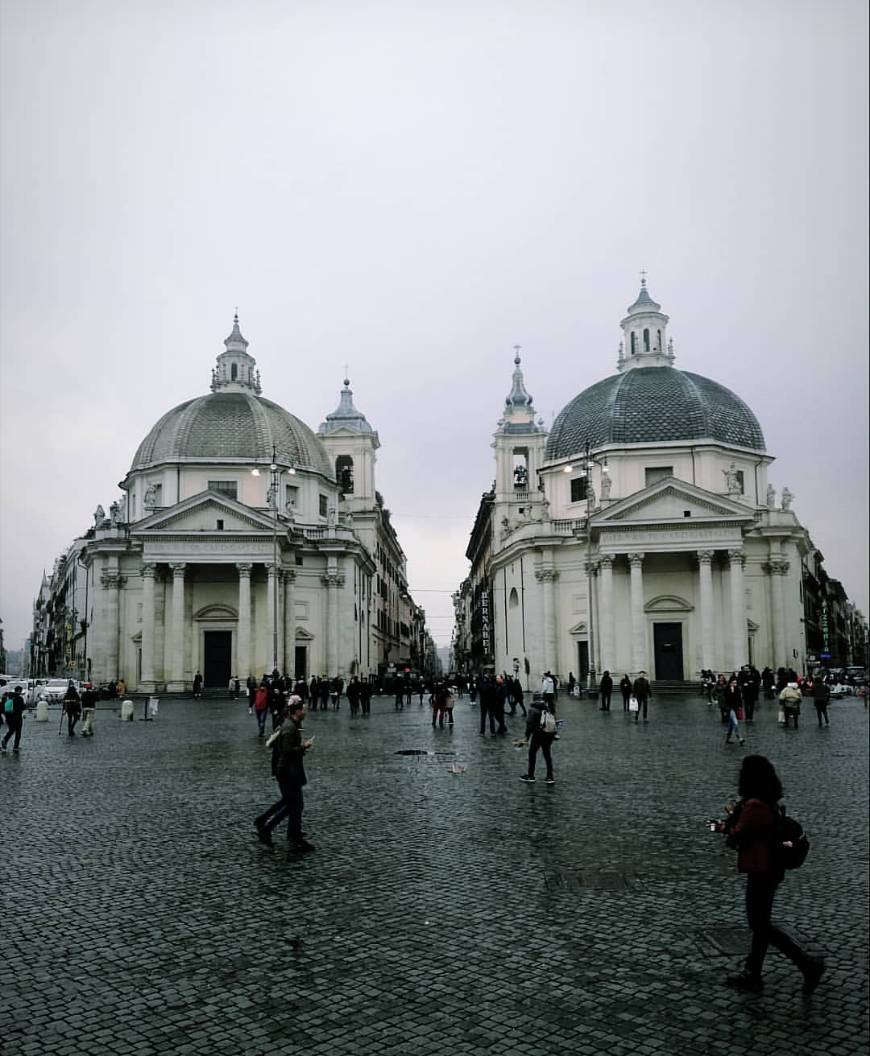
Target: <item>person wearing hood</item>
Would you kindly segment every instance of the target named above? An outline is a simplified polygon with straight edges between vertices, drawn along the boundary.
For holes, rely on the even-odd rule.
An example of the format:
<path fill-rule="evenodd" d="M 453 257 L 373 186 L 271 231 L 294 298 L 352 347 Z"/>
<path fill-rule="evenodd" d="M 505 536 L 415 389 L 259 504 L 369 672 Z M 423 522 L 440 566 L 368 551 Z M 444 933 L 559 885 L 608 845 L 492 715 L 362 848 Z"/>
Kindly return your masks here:
<path fill-rule="evenodd" d="M 715 823 L 715 830 L 725 834 L 727 844 L 738 851 L 737 871 L 746 875 L 745 903 L 748 923 L 752 934 L 751 946 L 742 971 L 727 978 L 726 985 L 740 992 L 758 993 L 763 990 L 762 971 L 768 948 L 772 946 L 790 960 L 802 973 L 804 993 L 811 994 L 818 986 L 826 967 L 824 957 L 810 956 L 787 934 L 773 924 L 771 919 L 775 895 L 784 878 L 784 869 L 775 852 L 779 806 L 783 793 L 782 785 L 771 762 L 765 756 L 751 755 L 743 759 L 738 782 L 739 801 L 726 806 L 727 820 Z"/>
<path fill-rule="evenodd" d="M 546 785 L 555 785 L 551 748 L 556 732 L 555 717 L 545 700 L 534 699 L 531 704 L 527 718 L 525 734 L 529 749 L 527 772 L 519 778 L 526 783 L 535 782 L 536 757 L 539 749 L 543 754 L 547 770 Z"/>

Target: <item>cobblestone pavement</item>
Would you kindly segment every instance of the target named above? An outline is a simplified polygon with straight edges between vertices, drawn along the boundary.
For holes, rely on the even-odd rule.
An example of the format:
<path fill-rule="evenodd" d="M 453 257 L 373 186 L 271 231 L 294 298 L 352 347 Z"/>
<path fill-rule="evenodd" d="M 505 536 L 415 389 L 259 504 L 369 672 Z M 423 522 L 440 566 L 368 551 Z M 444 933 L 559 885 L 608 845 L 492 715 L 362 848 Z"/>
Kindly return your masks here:
<path fill-rule="evenodd" d="M 276 797 L 266 750 L 244 705 L 226 700 L 164 700 L 157 721 L 121 723 L 114 712 L 100 709 L 93 740 L 58 736 L 56 709 L 47 725 L 27 717 L 20 755 L 0 757 L 0 803 L 4 817 L 0 941 L 0 1044 L 4 1056 L 99 1056 L 105 1054 L 494 1054 L 500 1056 L 767 1054 L 852 1054 L 868 1050 L 868 714 L 855 699 L 831 704 L 832 727 L 819 731 L 811 713 L 797 733 L 777 727 L 773 705 L 765 705 L 743 748 L 727 745 L 713 712 L 700 700 L 653 700 L 648 726 L 585 701 L 560 700 L 563 734 L 554 747 L 557 785 L 520 783 L 526 760 L 508 738 L 479 737 L 476 708 L 461 700 L 454 730 L 433 730 L 425 707 L 394 713 L 392 700 L 380 698 L 370 718 L 351 720 L 348 711 L 310 714 L 305 727 L 318 738 L 307 762 L 306 829 L 317 853 L 293 859 L 279 840 L 273 852 L 256 842 L 251 818 Z M 725 972 L 739 967 L 748 942 L 734 857 L 704 825 L 734 791 L 739 759 L 749 749 L 770 755 L 783 778 L 787 803 L 812 837 L 812 855 L 779 891 L 776 915 L 810 950 L 828 955 L 829 971 L 813 998 L 802 997 L 797 971 L 773 950 L 768 957 L 764 996 L 735 995 L 721 985 Z"/>

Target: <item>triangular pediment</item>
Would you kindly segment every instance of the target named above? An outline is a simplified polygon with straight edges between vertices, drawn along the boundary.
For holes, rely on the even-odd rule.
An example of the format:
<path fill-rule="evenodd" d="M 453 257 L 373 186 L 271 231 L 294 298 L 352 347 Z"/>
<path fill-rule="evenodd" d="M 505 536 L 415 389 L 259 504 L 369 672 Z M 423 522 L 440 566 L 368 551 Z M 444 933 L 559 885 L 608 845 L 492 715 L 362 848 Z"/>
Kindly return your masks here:
<path fill-rule="evenodd" d="M 229 497 L 206 490 L 171 507 L 157 511 L 135 525 L 132 534 L 159 532 L 163 531 L 176 533 L 216 531 L 218 519 L 223 522 L 222 532 L 226 533 L 260 531 L 272 532 L 273 526 L 269 516 L 244 505 Z"/>
<path fill-rule="evenodd" d="M 593 526 L 600 528 L 638 523 L 664 523 L 689 520 L 726 521 L 734 523 L 752 521 L 755 515 L 750 508 L 728 497 L 714 494 L 689 483 L 669 476 L 595 513 L 593 517 Z"/>

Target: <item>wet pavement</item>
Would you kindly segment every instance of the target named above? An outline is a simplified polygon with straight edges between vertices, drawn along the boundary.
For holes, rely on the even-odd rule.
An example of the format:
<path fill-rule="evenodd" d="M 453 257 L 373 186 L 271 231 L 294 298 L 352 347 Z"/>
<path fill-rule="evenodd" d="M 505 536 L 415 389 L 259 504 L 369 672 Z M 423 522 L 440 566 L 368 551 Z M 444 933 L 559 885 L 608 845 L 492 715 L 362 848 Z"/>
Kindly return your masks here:
<path fill-rule="evenodd" d="M 371 718 L 351 719 L 347 710 L 309 714 L 305 828 L 317 851 L 301 858 L 287 854 L 282 832 L 273 851 L 257 843 L 251 819 L 277 797 L 266 750 L 245 705 L 222 698 L 163 701 L 157 721 L 122 723 L 114 711 L 99 709 L 94 739 L 58 735 L 58 711 L 44 725 L 27 716 L 20 755 L 0 756 L 0 804 L 4 816 L 0 940 L 0 1051 L 5 1056 L 98 1056 L 105 1054 L 436 1054 L 515 1056 L 763 1053 L 852 1055 L 868 1048 L 868 712 L 854 699 L 831 703 L 831 728 L 819 731 L 810 713 L 797 733 L 777 727 L 774 704 L 765 704 L 743 747 L 725 744 L 719 721 L 701 700 L 654 700 L 646 726 L 617 711 L 602 715 L 591 702 L 561 699 L 562 737 L 554 746 L 557 784 L 522 784 L 526 755 L 511 744 L 523 727 L 517 716 L 507 737 L 480 737 L 476 708 L 461 700 L 453 730 L 432 729 L 426 707 L 395 712 L 391 698 L 374 698 Z M 813 843 L 809 859 L 781 886 L 774 917 L 813 952 L 826 954 L 830 968 L 815 996 L 803 997 L 798 972 L 773 950 L 767 958 L 764 995 L 735 995 L 721 984 L 726 972 L 739 968 L 748 939 L 734 855 L 704 825 L 734 793 L 739 759 L 749 750 L 769 755 L 779 770 L 789 811 L 802 821 Z"/>

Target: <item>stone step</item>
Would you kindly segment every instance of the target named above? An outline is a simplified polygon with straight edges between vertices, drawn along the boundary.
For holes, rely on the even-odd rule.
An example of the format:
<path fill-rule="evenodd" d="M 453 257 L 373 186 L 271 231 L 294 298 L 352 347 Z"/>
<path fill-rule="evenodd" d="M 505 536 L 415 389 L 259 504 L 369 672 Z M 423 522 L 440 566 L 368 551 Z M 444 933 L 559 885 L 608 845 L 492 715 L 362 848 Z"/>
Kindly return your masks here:
<path fill-rule="evenodd" d="M 671 695 L 685 697 L 701 696 L 701 685 L 699 681 L 687 680 L 655 680 L 651 682 L 652 695 Z"/>

